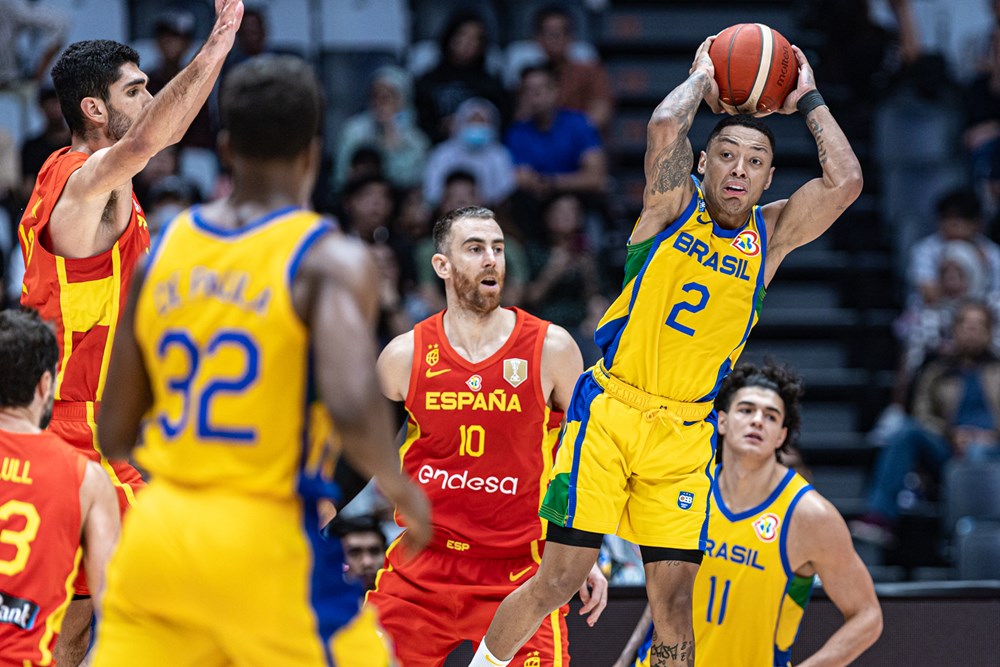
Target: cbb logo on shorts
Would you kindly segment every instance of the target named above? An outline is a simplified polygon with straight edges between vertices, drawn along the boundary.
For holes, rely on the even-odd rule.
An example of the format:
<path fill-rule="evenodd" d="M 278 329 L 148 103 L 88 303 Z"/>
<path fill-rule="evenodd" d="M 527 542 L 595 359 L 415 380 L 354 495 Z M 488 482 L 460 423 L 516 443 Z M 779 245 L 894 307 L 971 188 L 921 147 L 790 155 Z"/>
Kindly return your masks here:
<path fill-rule="evenodd" d="M 749 229 L 741 232 L 733 241 L 731 245 L 750 257 L 758 255 L 761 249 L 757 232 Z"/>
<path fill-rule="evenodd" d="M 679 494 L 677 503 L 679 508 L 686 510 L 691 508 L 693 504 L 694 500 L 694 494 L 686 491 L 681 491 Z"/>
<path fill-rule="evenodd" d="M 753 522 L 753 528 L 759 539 L 766 543 L 773 542 L 777 537 L 780 524 L 780 518 L 772 512 L 761 516 Z"/>

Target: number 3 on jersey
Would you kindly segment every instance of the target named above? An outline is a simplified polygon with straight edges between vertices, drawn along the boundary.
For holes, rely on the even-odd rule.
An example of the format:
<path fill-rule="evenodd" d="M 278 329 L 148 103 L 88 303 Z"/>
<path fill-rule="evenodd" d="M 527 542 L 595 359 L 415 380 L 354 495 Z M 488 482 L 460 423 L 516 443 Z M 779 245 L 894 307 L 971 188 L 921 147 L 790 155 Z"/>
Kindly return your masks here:
<path fill-rule="evenodd" d="M 693 302 L 684 301 L 674 304 L 666 320 L 665 324 L 685 335 L 690 336 L 694 335 L 695 329 L 678 321 L 678 316 L 683 312 L 697 313 L 701 311 L 706 307 L 710 295 L 707 287 L 699 283 L 693 282 L 689 282 L 682 286 L 682 289 L 685 293 L 694 292 L 693 298 Z"/>
<path fill-rule="evenodd" d="M 12 558 L 8 560 L 0 560 L 0 574 L 10 576 L 16 575 L 25 569 L 31 549 L 31 543 L 35 538 L 41 523 L 39 514 L 35 506 L 29 503 L 17 500 L 9 500 L 0 507 L 0 544 L 12 545 L 16 550 Z M 13 517 L 19 517 L 24 519 L 24 526 L 19 531 L 4 526 L 12 522 Z"/>

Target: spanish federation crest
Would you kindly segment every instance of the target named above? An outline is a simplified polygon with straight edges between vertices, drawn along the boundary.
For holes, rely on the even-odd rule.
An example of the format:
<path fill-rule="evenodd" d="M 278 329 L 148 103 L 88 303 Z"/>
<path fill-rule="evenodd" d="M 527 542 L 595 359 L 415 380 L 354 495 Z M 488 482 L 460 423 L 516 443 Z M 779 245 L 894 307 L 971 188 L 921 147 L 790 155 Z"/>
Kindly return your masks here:
<path fill-rule="evenodd" d="M 523 359 L 513 358 L 504 360 L 504 379 L 515 388 L 527 379 L 527 361 Z"/>

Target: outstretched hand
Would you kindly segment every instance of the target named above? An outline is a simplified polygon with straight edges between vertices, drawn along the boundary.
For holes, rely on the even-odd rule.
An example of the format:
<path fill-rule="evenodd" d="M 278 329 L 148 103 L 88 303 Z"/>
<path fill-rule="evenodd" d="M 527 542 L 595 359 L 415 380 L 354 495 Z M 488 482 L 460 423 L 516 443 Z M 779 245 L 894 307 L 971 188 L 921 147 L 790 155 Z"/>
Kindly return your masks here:
<path fill-rule="evenodd" d="M 241 24 L 244 13 L 243 0 L 215 0 L 216 20 L 209 37 L 206 43 L 216 43 L 227 52 L 232 48 L 236 34 Z"/>
<path fill-rule="evenodd" d="M 792 44 L 792 49 L 796 57 L 798 65 L 797 81 L 795 89 L 787 95 L 783 105 L 776 112 L 782 114 L 792 114 L 797 112 L 797 104 L 803 95 L 817 88 L 814 75 L 812 68 L 803 52 L 796 46 Z"/>
<path fill-rule="evenodd" d="M 578 614 L 582 615 L 589 614 L 586 621 L 589 627 L 594 626 L 607 605 L 608 591 L 608 583 L 606 578 L 599 568 L 595 563 L 579 591 L 580 599 L 584 603 Z"/>
<path fill-rule="evenodd" d="M 718 114 L 723 112 L 719 99 L 719 89 L 715 77 L 715 69 L 714 64 L 709 55 L 709 50 L 717 35 L 711 35 L 698 48 L 694 60 L 688 74 L 693 74 L 697 71 L 701 71 L 706 73 L 710 82 L 710 86 L 708 91 L 703 98 L 706 104 L 711 108 L 713 112 Z"/>

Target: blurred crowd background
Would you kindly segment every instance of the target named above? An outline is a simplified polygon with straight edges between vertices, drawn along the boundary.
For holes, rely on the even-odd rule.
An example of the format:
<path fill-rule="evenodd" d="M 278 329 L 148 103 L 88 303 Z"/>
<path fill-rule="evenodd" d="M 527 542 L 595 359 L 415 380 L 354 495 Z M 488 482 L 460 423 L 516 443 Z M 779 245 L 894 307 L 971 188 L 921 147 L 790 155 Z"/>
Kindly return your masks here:
<path fill-rule="evenodd" d="M 740 21 L 767 23 L 806 51 L 821 90 L 866 169 L 864 194 L 827 235 L 789 258 L 772 284 L 745 358 L 781 360 L 796 367 L 808 384 L 800 449 L 791 461 L 840 509 L 877 581 L 1000 578 L 1000 361 L 995 355 L 1000 334 L 1000 82 L 1000 0 L 779 0 L 743 1 L 569 0 L 552 4 L 528 0 L 265 0 L 250 2 L 227 67 L 260 53 L 295 53 L 314 64 L 325 89 L 324 166 L 312 203 L 370 245 L 381 267 L 379 336 L 384 343 L 444 306 L 443 288 L 431 268 L 431 226 L 440 213 L 471 204 L 493 207 L 507 238 L 506 305 L 517 305 L 568 329 L 576 338 L 588 363 L 597 359 L 593 327 L 620 286 L 628 233 L 641 208 L 646 120 L 659 100 L 685 77 L 695 50 L 704 37 Z M 49 154 L 70 141 L 47 70 L 64 45 L 82 39 L 111 38 L 136 47 L 154 94 L 183 67 L 206 37 L 215 13 L 210 0 L 0 0 L 0 306 L 16 306 L 22 287 L 17 225 L 39 168 Z M 180 209 L 226 193 L 231 184 L 214 148 L 219 121 L 213 96 L 179 144 L 155 157 L 133 183 L 153 234 Z M 770 117 L 777 139 L 777 172 L 764 201 L 785 197 L 819 172 L 815 144 L 800 117 Z M 643 569 L 632 546 L 609 539 L 602 561 L 615 583 L 640 583 Z M 383 549 L 386 537 L 368 525 L 392 528 L 386 509 L 372 492 L 348 511 Z M 690 134 L 697 152 L 716 119 L 703 108 Z"/>

